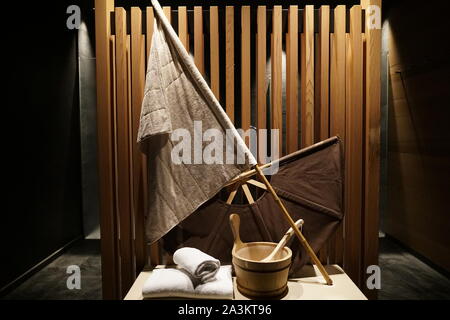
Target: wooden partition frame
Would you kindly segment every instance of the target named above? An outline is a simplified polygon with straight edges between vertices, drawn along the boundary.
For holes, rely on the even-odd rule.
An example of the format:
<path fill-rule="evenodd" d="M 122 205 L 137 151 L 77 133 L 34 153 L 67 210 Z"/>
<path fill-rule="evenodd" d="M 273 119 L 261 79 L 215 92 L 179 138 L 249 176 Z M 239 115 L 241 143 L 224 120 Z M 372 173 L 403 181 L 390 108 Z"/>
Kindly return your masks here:
<path fill-rule="evenodd" d="M 114 124 L 113 110 L 112 83 L 111 48 L 112 46 L 110 13 L 114 11 L 114 0 L 96 0 L 95 4 L 96 52 L 97 106 L 98 148 L 99 193 L 101 236 L 102 270 L 102 287 L 104 299 L 116 299 L 121 296 L 120 291 L 121 279 L 119 275 L 119 260 L 115 198 L 115 190 L 114 150 L 113 135 Z"/>
<path fill-rule="evenodd" d="M 365 70 L 364 79 L 364 94 L 365 118 L 363 119 L 365 128 L 363 135 L 364 135 L 364 182 L 363 180 L 364 191 L 363 224 L 362 229 L 363 239 L 362 243 L 363 247 L 362 266 L 364 273 L 362 286 L 366 295 L 370 298 L 376 298 L 376 291 L 368 290 L 365 284 L 368 276 L 365 272 L 370 265 L 378 265 L 378 248 L 379 215 L 380 181 L 381 124 L 381 20 L 379 28 L 367 28 L 370 23 L 371 19 L 376 12 L 369 10 L 370 6 L 377 8 L 380 21 L 381 17 L 382 0 L 361 0 L 361 5 L 365 12 L 365 17 L 367 31 L 365 36 L 364 51 L 364 66 Z"/>
<path fill-rule="evenodd" d="M 315 9 L 312 5 L 289 6 L 288 8 L 259 6 L 194 7 L 191 13 L 187 7 L 164 7 L 164 12 L 170 20 L 177 18 L 178 34 L 184 46 L 193 53 L 195 62 L 221 102 L 232 121 L 239 120 L 245 130 L 252 125 L 264 130 L 268 122 L 271 128 L 280 129 L 280 147 L 284 145 L 286 154 L 338 134 L 343 141 L 345 156 L 345 196 L 342 200 L 346 211 L 345 221 L 328 244 L 320 252 L 320 261 L 340 264 L 357 285 L 372 299 L 377 293 L 366 289 L 367 267 L 378 263 L 378 242 L 380 150 L 380 75 L 381 31 L 363 24 L 372 18 L 373 6 L 381 7 L 381 0 L 362 0 L 361 5 L 349 8 L 324 6 Z M 150 53 L 154 16 L 152 8 L 133 7 L 128 11 L 114 6 L 114 0 L 95 0 L 97 67 L 97 105 L 103 295 L 105 299 L 122 299 L 145 264 L 159 264 L 159 245 L 147 246 L 144 239 L 144 218 L 147 206 L 147 164 L 136 143 L 145 79 L 146 62 Z M 285 42 L 286 72 L 283 76 L 283 42 Z M 283 102 L 283 82 L 286 82 L 286 103 Z M 189 39 L 193 39 L 194 46 L 189 49 Z M 266 77 L 269 66 L 271 78 Z M 193 19 L 193 29 L 188 19 Z M 222 78 L 226 82 L 220 86 Z"/>

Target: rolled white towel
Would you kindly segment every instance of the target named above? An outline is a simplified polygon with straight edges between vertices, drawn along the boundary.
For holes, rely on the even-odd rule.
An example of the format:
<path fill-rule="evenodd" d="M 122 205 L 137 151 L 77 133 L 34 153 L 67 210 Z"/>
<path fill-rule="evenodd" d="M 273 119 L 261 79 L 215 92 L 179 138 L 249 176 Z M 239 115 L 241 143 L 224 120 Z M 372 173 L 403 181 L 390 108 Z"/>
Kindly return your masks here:
<path fill-rule="evenodd" d="M 178 250 L 174 253 L 173 257 L 173 261 L 180 267 L 184 269 L 191 274 L 195 284 L 205 283 L 210 281 L 214 281 L 216 275 L 220 267 L 220 261 L 209 255 L 195 248 L 186 247 Z"/>
<path fill-rule="evenodd" d="M 194 286 L 187 272 L 181 269 L 170 268 L 168 269 L 155 269 L 144 284 L 142 291 L 143 297 L 147 299 L 176 298 L 205 299 L 233 299 L 233 283 L 231 273 L 231 266 L 222 266 L 217 273 L 216 280 L 207 283 L 201 284 L 194 288 Z"/>

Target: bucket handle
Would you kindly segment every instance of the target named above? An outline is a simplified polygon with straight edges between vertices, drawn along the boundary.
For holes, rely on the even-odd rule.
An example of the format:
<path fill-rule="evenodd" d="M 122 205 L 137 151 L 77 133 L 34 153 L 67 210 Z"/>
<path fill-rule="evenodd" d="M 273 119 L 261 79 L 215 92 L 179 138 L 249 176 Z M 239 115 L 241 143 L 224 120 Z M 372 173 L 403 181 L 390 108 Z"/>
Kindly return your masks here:
<path fill-rule="evenodd" d="M 240 228 L 240 218 L 238 214 L 231 214 L 230 217 L 230 224 L 233 234 L 234 238 L 234 242 L 233 251 L 243 246 L 243 242 L 241 241 L 239 232 Z"/>

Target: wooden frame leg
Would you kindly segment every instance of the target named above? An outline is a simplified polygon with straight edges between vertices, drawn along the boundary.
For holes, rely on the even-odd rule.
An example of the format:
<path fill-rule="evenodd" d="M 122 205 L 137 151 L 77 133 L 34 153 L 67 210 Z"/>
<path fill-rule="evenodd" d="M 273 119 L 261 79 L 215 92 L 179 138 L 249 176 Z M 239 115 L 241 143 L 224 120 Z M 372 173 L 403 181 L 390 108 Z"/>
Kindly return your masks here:
<path fill-rule="evenodd" d="M 291 217 L 286 208 L 267 179 L 258 164 L 257 166 L 256 164 L 255 169 L 258 175 L 266 186 L 280 208 L 286 219 L 290 225 L 293 229 L 296 235 L 307 252 L 313 261 L 317 266 L 322 275 L 325 279 L 328 286 L 333 284 L 332 280 L 328 274 L 320 261 L 299 229 L 295 224 L 294 220 Z"/>

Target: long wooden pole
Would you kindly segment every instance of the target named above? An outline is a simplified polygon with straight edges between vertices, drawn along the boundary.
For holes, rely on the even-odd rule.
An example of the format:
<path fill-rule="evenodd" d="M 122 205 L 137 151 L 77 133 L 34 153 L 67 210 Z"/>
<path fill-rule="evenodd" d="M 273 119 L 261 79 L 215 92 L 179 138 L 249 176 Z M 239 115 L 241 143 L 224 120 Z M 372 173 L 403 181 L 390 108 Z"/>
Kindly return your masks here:
<path fill-rule="evenodd" d="M 265 176 L 262 171 L 258 164 L 257 166 L 256 164 L 255 169 L 258 175 L 266 186 L 276 202 L 280 208 L 286 219 L 294 231 L 301 243 L 304 247 L 311 258 L 317 266 L 322 275 L 325 279 L 328 286 L 333 284 L 332 280 L 329 276 L 322 264 L 312 249 L 306 239 L 296 225 L 286 208 Z"/>

